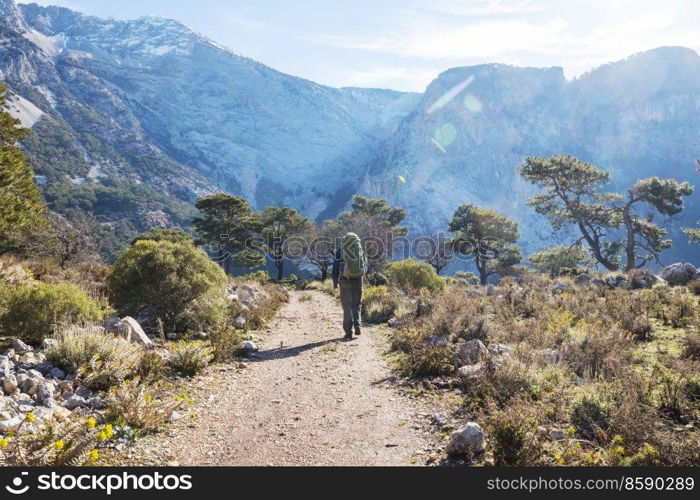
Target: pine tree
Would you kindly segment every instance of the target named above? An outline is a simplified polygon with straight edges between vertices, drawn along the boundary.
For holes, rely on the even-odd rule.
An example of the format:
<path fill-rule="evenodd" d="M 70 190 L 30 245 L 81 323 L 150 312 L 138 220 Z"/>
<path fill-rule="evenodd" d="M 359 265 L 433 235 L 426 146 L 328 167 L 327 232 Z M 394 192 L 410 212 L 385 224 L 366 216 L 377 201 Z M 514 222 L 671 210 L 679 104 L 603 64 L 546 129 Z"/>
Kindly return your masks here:
<path fill-rule="evenodd" d="M 494 274 L 506 274 L 522 260 L 520 248 L 515 244 L 520 236 L 517 223 L 491 209 L 477 207 L 470 204 L 458 207 L 449 224 L 448 228 L 454 235 L 452 242 L 456 253 L 473 257 L 478 271 L 481 285 L 486 284 L 488 277 Z"/>
<path fill-rule="evenodd" d="M 690 244 L 696 244 L 700 243 L 700 229 L 690 228 L 684 228 L 683 231 L 690 236 Z M 698 170 L 700 173 L 700 159 L 696 160 L 698 166 Z M 697 223 L 700 224 L 700 221 Z"/>
<path fill-rule="evenodd" d="M 523 178 L 543 188 L 544 192 L 528 199 L 528 203 L 537 213 L 547 216 L 555 230 L 571 224 L 575 225 L 582 234 L 581 241 L 585 241 L 597 261 L 610 271 L 616 271 L 619 265 L 618 256 L 621 246 L 620 242 L 609 240 L 608 233 L 622 226 L 621 213 L 611 204 L 622 198 L 617 193 L 600 193 L 599 189 L 611 181 L 609 173 L 572 156 L 566 155 L 555 155 L 550 158 L 528 157 L 523 165 L 517 168 Z"/>
<path fill-rule="evenodd" d="M 237 253 L 248 249 L 247 244 L 257 229 L 257 221 L 249 204 L 244 198 L 223 193 L 218 193 L 197 199 L 195 206 L 203 215 L 193 218 L 193 224 L 199 236 L 195 243 L 199 245 L 208 245 L 209 249 L 217 254 L 216 258 L 228 274 L 231 261 L 235 259 Z"/>
<path fill-rule="evenodd" d="M 24 154 L 17 145 L 17 141 L 27 137 L 29 130 L 20 127 L 20 122 L 8 112 L 2 109 L 6 101 L 5 97 L 6 87 L 0 82 L 0 247 L 5 246 L 10 238 L 17 231 L 39 223 L 43 220 L 43 214 L 46 208 L 40 191 L 34 180 L 33 171 L 27 162 Z"/>
<path fill-rule="evenodd" d="M 277 279 L 282 279 L 284 275 L 285 246 L 292 237 L 300 237 L 309 231 L 309 229 L 313 224 L 310 220 L 302 216 L 295 210 L 289 207 L 280 207 L 270 206 L 257 216 L 261 234 L 266 252 L 271 256 L 278 273 Z"/>
<path fill-rule="evenodd" d="M 681 212 L 683 203 L 682 197 L 692 195 L 693 187 L 687 182 L 681 182 L 671 179 L 661 179 L 657 177 L 653 177 L 637 181 L 633 187 L 628 190 L 626 200 L 622 208 L 622 216 L 627 235 L 625 245 L 627 271 L 644 266 L 651 260 L 658 262 L 660 253 L 664 250 L 670 248 L 672 244 L 671 240 L 666 239 L 667 230 L 654 223 L 652 213 L 644 217 L 634 212 L 635 206 L 642 203 L 650 205 L 661 215 L 672 216 Z"/>

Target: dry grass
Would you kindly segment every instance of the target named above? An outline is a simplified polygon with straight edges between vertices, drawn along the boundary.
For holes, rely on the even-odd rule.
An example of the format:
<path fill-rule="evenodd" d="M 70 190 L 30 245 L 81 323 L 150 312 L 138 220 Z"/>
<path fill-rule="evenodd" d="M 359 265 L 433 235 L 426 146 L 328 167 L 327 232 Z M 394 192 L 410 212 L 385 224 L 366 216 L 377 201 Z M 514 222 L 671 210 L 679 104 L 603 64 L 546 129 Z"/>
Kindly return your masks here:
<path fill-rule="evenodd" d="M 695 425 L 679 428 L 682 423 L 700 416 L 700 309 L 697 298 L 683 289 L 659 284 L 650 289 L 629 290 L 576 284 L 570 279 L 527 274 L 521 284 L 506 279 L 487 296 L 485 289 L 452 279 L 445 290 L 414 302 L 396 295 L 400 308 L 410 308 L 400 329 L 393 329 L 392 345 L 398 370 L 410 377 L 453 376 L 453 386 L 459 386 L 464 397 L 455 413 L 484 422 L 488 443 L 486 457 L 502 465 L 680 465 L 698 463 L 700 434 Z M 490 352 L 472 377 L 460 377 L 452 370 L 460 364 L 457 355 L 461 345 L 478 338 Z M 564 439 L 554 440 L 547 429 L 566 430 Z M 553 290 L 557 283 L 564 283 L 563 290 Z M 629 279 L 644 279 L 643 273 Z"/>

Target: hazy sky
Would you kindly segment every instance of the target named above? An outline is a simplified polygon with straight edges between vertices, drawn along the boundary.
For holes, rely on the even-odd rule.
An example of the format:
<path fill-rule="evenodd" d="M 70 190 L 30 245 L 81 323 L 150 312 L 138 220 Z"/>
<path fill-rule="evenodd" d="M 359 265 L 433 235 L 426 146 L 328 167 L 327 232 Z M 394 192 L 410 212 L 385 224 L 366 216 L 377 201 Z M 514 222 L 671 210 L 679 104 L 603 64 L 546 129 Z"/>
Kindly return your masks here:
<path fill-rule="evenodd" d="M 595 66 L 661 45 L 681 45 L 700 51 L 700 0 L 342 0 L 39 0 L 40 4 L 65 6 L 88 14 L 126 19 L 155 15 L 176 19 L 235 51 L 284 72 L 334 86 L 368 86 L 420 91 L 439 73 L 451 67 L 490 62 L 500 62 L 524 66 L 563 66 L 569 79 Z"/>

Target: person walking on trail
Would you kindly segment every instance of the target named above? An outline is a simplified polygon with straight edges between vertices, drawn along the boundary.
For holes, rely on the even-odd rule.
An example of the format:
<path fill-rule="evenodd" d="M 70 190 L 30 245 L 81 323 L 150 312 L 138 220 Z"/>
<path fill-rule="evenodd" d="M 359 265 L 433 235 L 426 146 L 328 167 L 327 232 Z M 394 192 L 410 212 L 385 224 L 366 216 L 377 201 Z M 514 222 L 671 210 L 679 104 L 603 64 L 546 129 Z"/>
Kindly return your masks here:
<path fill-rule="evenodd" d="M 351 340 L 353 333 L 358 336 L 361 334 L 361 304 L 363 284 L 363 279 L 366 269 L 366 261 L 359 236 L 349 231 L 343 238 L 342 245 L 336 251 L 332 269 L 332 278 L 335 292 L 340 288 L 340 298 L 343 310 L 343 329 L 345 333 L 344 340 Z"/>

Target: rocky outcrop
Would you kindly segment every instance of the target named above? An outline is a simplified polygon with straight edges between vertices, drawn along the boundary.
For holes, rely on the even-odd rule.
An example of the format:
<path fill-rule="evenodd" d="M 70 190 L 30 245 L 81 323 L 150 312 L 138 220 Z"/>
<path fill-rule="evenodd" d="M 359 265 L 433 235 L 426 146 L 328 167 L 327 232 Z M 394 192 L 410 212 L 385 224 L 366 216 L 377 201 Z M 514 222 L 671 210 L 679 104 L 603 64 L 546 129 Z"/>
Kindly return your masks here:
<path fill-rule="evenodd" d="M 36 426 L 24 425 L 20 426 L 28 413 L 32 412 L 39 422 L 46 422 L 63 419 L 73 411 L 82 415 L 91 414 L 103 408 L 104 404 L 101 398 L 90 390 L 84 387 L 71 375 L 66 375 L 64 371 L 47 361 L 43 351 L 34 349 L 19 340 L 15 340 L 12 348 L 6 351 L 0 358 L 0 432 L 4 433 L 10 430 L 19 430 L 32 433 Z M 32 362 L 25 361 L 27 354 L 31 354 L 35 357 Z"/>
<path fill-rule="evenodd" d="M 687 284 L 698 277 L 698 271 L 692 264 L 688 263 L 682 264 L 684 263 L 677 262 L 664 268 L 661 273 L 661 277 L 670 285 L 675 286 L 682 286 Z"/>
<path fill-rule="evenodd" d="M 474 364 L 482 360 L 486 356 L 487 352 L 486 346 L 479 339 L 472 339 L 461 345 L 458 354 L 458 358 L 462 365 Z"/>
<path fill-rule="evenodd" d="M 452 457 L 463 457 L 470 458 L 484 450 L 485 443 L 485 438 L 484 433 L 480 425 L 475 422 L 468 422 L 465 426 L 454 432 L 451 436 L 446 449 L 447 454 Z"/>

